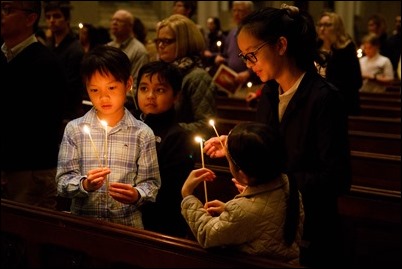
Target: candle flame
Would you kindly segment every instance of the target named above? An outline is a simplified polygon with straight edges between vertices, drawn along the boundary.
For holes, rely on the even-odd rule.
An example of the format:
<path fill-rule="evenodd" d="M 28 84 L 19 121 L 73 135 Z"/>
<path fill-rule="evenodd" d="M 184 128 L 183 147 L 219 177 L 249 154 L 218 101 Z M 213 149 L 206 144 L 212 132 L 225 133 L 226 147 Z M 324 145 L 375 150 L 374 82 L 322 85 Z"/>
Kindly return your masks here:
<path fill-rule="evenodd" d="M 83 128 L 83 131 L 88 134 L 90 134 L 90 129 L 86 124 Z"/>
<path fill-rule="evenodd" d="M 104 126 L 106 128 L 108 125 L 106 121 L 104 120 L 99 121 L 101 122 L 102 126 Z"/>

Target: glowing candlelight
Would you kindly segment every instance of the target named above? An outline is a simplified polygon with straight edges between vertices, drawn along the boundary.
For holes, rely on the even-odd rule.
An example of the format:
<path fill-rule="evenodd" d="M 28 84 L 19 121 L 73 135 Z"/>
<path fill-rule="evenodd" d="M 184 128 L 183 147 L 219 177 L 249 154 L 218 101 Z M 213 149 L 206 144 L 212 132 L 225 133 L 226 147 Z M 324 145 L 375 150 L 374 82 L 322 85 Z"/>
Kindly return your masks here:
<path fill-rule="evenodd" d="M 220 135 L 218 133 L 214 124 L 214 120 L 211 119 L 209 122 L 209 123 L 213 128 L 216 134 L 216 135 L 218 138 L 223 150 L 224 150 L 224 146 L 220 138 Z"/>
<path fill-rule="evenodd" d="M 90 133 L 90 129 L 86 124 L 83 128 L 83 131 L 88 134 L 89 138 L 93 148 L 93 150 L 97 158 L 99 163 L 99 167 L 101 167 L 102 166 L 101 161 L 98 150 L 97 150 L 96 146 L 93 141 L 92 137 Z"/>
<path fill-rule="evenodd" d="M 107 159 L 108 157 L 108 147 L 107 142 L 108 130 L 108 126 L 106 121 L 102 120 L 101 119 L 101 123 L 104 128 L 105 132 L 105 136 L 104 153 L 104 166 L 107 167 L 108 165 Z"/>
<path fill-rule="evenodd" d="M 200 145 L 201 154 L 202 168 L 205 168 L 204 160 L 203 147 L 203 142 L 201 137 L 197 136 L 195 137 L 195 141 L 199 143 Z M 204 181 L 204 188 L 205 198 L 205 202 L 208 202 L 207 194 L 207 190 L 206 181 Z"/>
<path fill-rule="evenodd" d="M 216 43 L 216 44 L 218 48 L 219 53 L 221 53 L 221 47 L 222 43 L 219 39 Z"/>

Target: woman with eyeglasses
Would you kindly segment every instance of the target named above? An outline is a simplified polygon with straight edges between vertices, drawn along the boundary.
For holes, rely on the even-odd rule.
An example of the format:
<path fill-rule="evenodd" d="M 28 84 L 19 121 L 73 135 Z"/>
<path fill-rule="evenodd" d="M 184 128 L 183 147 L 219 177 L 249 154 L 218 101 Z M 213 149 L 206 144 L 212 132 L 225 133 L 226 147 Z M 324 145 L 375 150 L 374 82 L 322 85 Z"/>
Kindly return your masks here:
<path fill-rule="evenodd" d="M 289 180 L 287 176 L 281 173 L 280 146 L 278 132 L 265 124 L 253 122 L 244 122 L 235 126 L 228 136 L 225 142 L 225 151 L 231 174 L 245 188 L 241 193 L 225 203 L 218 200 L 209 201 L 204 204 L 193 194 L 198 185 L 204 181 L 211 181 L 215 179 L 215 173 L 207 168 L 192 170 L 182 188 L 182 213 L 198 242 L 203 248 L 220 247 L 228 247 L 234 250 L 254 255 L 262 255 L 276 260 L 294 265 L 299 265 L 299 246 L 301 238 L 304 214 L 301 198 L 294 181 Z"/>
<path fill-rule="evenodd" d="M 293 6 L 284 5 L 280 8 L 266 8 L 256 11 L 245 18 L 239 28 L 237 40 L 241 53 L 240 55 L 265 84 L 257 108 L 256 120 L 266 124 L 279 131 L 281 139 L 282 172 L 286 173 L 290 179 L 295 179 L 302 194 L 305 216 L 303 238 L 300 257 L 301 265 L 312 267 L 325 266 L 338 266 L 342 261 L 340 250 L 341 228 L 338 209 L 338 197 L 349 191 L 351 182 L 350 153 L 348 142 L 348 121 L 345 103 L 339 90 L 319 75 L 314 62 L 323 63 L 316 44 L 317 35 L 314 23 L 310 15 Z M 211 157 L 225 156 L 218 138 L 213 138 L 205 143 L 204 152 Z M 221 140 L 227 139 L 224 135 Z"/>
<path fill-rule="evenodd" d="M 213 82 L 211 77 L 203 67 L 201 59 L 201 55 L 205 47 L 205 43 L 204 38 L 197 27 L 195 23 L 183 15 L 175 14 L 160 22 L 157 31 L 157 37 L 155 41 L 157 47 L 159 58 L 162 61 L 175 64 L 182 71 L 183 79 L 181 93 L 175 105 L 178 120 L 181 126 L 195 134 L 199 134 L 207 138 L 212 134 L 208 121 L 216 116 L 216 107 L 215 102 L 216 86 Z"/>

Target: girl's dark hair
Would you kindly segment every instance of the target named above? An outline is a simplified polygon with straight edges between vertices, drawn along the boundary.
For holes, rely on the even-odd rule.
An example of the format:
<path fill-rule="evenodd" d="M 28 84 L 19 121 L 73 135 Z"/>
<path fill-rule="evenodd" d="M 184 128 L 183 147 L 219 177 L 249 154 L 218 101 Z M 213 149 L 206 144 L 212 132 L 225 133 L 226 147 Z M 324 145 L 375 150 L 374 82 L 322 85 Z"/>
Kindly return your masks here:
<path fill-rule="evenodd" d="M 280 176 L 282 169 L 282 148 L 280 138 L 278 132 L 267 125 L 262 123 L 252 122 L 244 122 L 236 125 L 229 134 L 227 140 L 227 150 L 230 158 L 238 170 L 242 170 L 245 174 L 251 178 L 249 185 L 251 186 L 266 183 Z M 286 215 L 284 227 L 284 239 L 286 244 L 290 246 L 295 240 L 298 231 L 300 211 L 300 202 L 298 189 L 294 177 L 288 176 L 289 186 L 289 195 L 287 200 Z"/>
<path fill-rule="evenodd" d="M 238 29 L 238 33 L 243 29 L 257 38 L 270 44 L 275 44 L 280 37 L 284 37 L 288 40 L 287 54 L 289 58 L 293 59 L 298 67 L 305 71 L 312 71 L 316 72 L 314 61 L 324 64 L 323 59 L 316 45 L 317 35 L 313 19 L 310 14 L 305 11 L 300 11 L 297 7 L 284 5 L 281 9 L 268 7 L 257 10 L 253 12 L 243 19 Z"/>
<path fill-rule="evenodd" d="M 138 74 L 138 78 L 136 82 L 136 88 L 138 90 L 141 79 L 144 75 L 150 75 L 151 80 L 154 75 L 158 75 L 160 80 L 168 83 L 172 88 L 175 95 L 176 95 L 180 92 L 182 84 L 182 75 L 178 67 L 174 64 L 161 61 L 153 61 L 143 65 L 139 70 Z"/>
<path fill-rule="evenodd" d="M 105 75 L 109 73 L 118 81 L 125 83 L 128 81 L 131 75 L 131 64 L 129 59 L 125 53 L 120 49 L 105 45 L 101 45 L 96 47 L 92 50 L 87 53 L 84 57 L 81 64 L 81 74 L 84 84 L 91 79 L 91 78 L 96 72 L 100 72 L 100 74 Z"/>

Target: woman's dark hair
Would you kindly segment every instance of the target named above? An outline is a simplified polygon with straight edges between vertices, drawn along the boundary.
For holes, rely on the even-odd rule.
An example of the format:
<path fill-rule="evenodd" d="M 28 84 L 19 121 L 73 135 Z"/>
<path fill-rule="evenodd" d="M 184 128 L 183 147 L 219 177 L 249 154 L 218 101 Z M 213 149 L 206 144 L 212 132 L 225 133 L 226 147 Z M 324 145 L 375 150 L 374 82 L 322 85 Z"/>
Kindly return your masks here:
<path fill-rule="evenodd" d="M 227 150 L 230 158 L 238 170 L 242 170 L 251 179 L 249 186 L 261 184 L 271 181 L 280 176 L 282 169 L 282 148 L 279 135 L 276 130 L 272 129 L 266 124 L 254 122 L 244 122 L 236 125 L 229 134 L 227 140 Z M 299 193 L 295 179 L 289 176 L 288 178 L 289 184 L 289 195 L 287 200 L 286 217 L 284 227 L 284 239 L 287 245 L 291 245 L 294 241 L 296 237 L 299 223 L 300 205 Z"/>
<path fill-rule="evenodd" d="M 101 45 L 96 47 L 92 50 L 87 53 L 84 57 L 81 64 L 81 74 L 84 84 L 91 79 L 91 78 L 96 72 L 100 72 L 100 74 L 105 75 L 110 73 L 118 81 L 125 83 L 127 82 L 131 75 L 131 64 L 129 59 L 125 53 L 120 49 L 105 45 Z"/>
<path fill-rule="evenodd" d="M 182 75 L 178 67 L 174 64 L 161 61 L 153 61 L 143 65 L 139 70 L 136 84 L 136 88 L 138 90 L 141 79 L 144 75 L 150 75 L 150 80 L 155 76 L 153 75 L 158 75 L 160 80 L 168 83 L 172 88 L 175 96 L 180 92 L 182 84 Z"/>
<path fill-rule="evenodd" d="M 271 44 L 276 44 L 280 37 L 285 37 L 288 42 L 287 53 L 288 57 L 294 60 L 296 65 L 301 69 L 305 71 L 312 71 L 316 72 L 314 61 L 324 64 L 319 51 L 316 45 L 317 35 L 313 19 L 309 13 L 305 11 L 300 11 L 297 7 L 285 5 L 281 9 L 268 7 L 257 10 L 253 12 L 243 19 L 239 26 L 238 31 L 244 30 L 251 34 L 257 38 Z"/>

